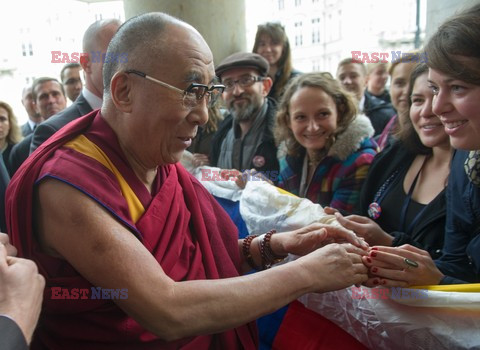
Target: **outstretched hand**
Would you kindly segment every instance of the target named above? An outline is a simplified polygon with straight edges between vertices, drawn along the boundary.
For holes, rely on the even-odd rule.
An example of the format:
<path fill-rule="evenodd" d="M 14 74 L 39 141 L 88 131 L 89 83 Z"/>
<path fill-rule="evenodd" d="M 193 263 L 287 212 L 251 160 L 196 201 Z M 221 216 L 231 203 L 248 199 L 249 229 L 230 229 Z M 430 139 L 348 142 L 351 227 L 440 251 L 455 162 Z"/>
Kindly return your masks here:
<path fill-rule="evenodd" d="M 368 256 L 362 257 L 363 262 L 369 269 L 370 279 L 364 284 L 370 287 L 381 285 L 391 287 L 404 287 L 422 285 L 438 285 L 444 276 L 438 269 L 428 252 L 413 246 L 407 244 L 399 247 L 387 247 L 383 246 L 373 247 Z"/>
<path fill-rule="evenodd" d="M 337 210 L 334 214 L 337 220 L 341 225 L 347 229 L 354 231 L 358 236 L 362 237 L 371 245 L 381 245 L 390 246 L 392 245 L 393 237 L 383 230 L 376 222 L 369 218 L 364 216 L 354 215 L 344 216 L 340 213 Z M 325 212 L 328 213 L 330 209 L 326 209 Z"/>
<path fill-rule="evenodd" d="M 362 262 L 362 256 L 366 251 L 349 243 L 340 244 L 334 243 L 325 246 L 305 256 L 299 258 L 294 263 L 301 264 L 303 268 L 307 273 L 308 279 L 313 283 L 311 292 L 324 292 L 342 289 L 353 285 L 357 285 L 366 281 L 368 277 L 367 273 L 367 269 Z"/>
<path fill-rule="evenodd" d="M 342 243 L 346 242 L 361 249 L 365 254 L 367 253 L 368 245 L 362 238 L 358 237 L 352 232 L 342 227 L 317 223 L 314 223 L 303 228 L 291 231 L 273 235 L 271 242 L 271 247 L 275 254 L 280 255 L 292 254 L 299 255 L 305 255 L 313 251 L 330 243 Z"/>

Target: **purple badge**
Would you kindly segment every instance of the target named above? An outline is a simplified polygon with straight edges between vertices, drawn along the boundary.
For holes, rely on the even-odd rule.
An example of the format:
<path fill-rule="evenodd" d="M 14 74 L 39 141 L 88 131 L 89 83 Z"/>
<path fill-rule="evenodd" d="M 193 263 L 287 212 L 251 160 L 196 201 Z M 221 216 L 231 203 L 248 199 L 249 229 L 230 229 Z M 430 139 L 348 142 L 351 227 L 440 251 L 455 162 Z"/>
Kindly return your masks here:
<path fill-rule="evenodd" d="M 369 205 L 368 209 L 368 213 L 369 217 L 375 220 L 379 218 L 382 210 L 380 206 L 377 202 L 373 202 Z"/>
<path fill-rule="evenodd" d="M 259 155 L 255 155 L 252 161 L 254 167 L 259 168 L 263 167 L 264 166 L 266 162 L 264 157 Z"/>

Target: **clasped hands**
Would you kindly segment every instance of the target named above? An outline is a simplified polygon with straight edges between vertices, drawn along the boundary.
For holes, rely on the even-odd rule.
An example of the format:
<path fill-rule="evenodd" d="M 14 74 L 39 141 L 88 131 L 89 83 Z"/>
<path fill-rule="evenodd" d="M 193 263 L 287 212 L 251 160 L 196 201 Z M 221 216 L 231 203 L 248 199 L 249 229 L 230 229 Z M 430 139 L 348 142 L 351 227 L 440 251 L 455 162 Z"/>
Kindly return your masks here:
<path fill-rule="evenodd" d="M 344 227 L 355 232 L 359 237 L 363 237 L 372 247 L 368 249 L 368 254 L 362 257 L 362 261 L 369 270 L 369 278 L 364 284 L 369 287 L 381 286 L 390 287 L 405 287 L 423 285 L 438 285 L 444 276 L 436 266 L 428 252 L 408 244 L 396 247 L 391 246 L 393 237 L 381 229 L 379 225 L 374 221 L 367 217 L 355 215 L 343 216 L 336 210 L 325 206 L 324 210 L 326 214 L 334 215 L 339 223 Z"/>

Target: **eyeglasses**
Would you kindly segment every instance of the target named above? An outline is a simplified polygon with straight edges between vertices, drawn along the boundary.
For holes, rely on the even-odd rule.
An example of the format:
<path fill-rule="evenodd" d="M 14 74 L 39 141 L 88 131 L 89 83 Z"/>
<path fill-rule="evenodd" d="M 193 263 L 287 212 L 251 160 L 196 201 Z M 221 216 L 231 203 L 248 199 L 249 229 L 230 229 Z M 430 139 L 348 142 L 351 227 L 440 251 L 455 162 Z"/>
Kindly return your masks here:
<path fill-rule="evenodd" d="M 241 77 L 241 78 L 237 80 L 229 79 L 223 80 L 222 83 L 225 87 L 225 91 L 230 91 L 234 89 L 237 83 L 240 87 L 245 88 L 252 86 L 254 83 L 262 81 L 266 78 L 263 77 L 247 75 L 246 75 Z"/>
<path fill-rule="evenodd" d="M 164 87 L 178 92 L 183 95 L 183 106 L 187 108 L 193 108 L 199 104 L 206 95 L 207 97 L 207 102 L 209 107 L 213 106 L 218 99 L 219 96 L 224 92 L 225 86 L 220 84 L 209 86 L 202 84 L 195 83 L 191 83 L 185 90 L 182 90 L 169 84 L 156 79 L 140 71 L 131 69 L 126 71 L 127 75 L 128 74 L 132 73 L 147 79 L 160 85 Z"/>

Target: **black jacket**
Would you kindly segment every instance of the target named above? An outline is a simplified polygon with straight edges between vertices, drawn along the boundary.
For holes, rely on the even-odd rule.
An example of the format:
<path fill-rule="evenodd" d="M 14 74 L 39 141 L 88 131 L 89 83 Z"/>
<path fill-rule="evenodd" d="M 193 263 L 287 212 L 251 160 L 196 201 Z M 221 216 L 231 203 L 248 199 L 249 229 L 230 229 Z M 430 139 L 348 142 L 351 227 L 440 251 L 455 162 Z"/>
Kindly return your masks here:
<path fill-rule="evenodd" d="M 31 153 L 57 131 L 70 122 L 78 118 L 91 112 L 92 108 L 83 95 L 83 93 L 81 93 L 72 105 L 55 115 L 51 117 L 36 127 L 31 140 L 29 151 Z"/>
<path fill-rule="evenodd" d="M 390 120 L 396 113 L 392 105 L 372 95 L 365 91 L 364 95 L 365 97 L 363 109 L 363 113 L 370 119 L 375 131 L 374 137 L 381 134 L 386 125 Z"/>
<path fill-rule="evenodd" d="M 446 208 L 445 189 L 426 206 L 410 235 L 403 232 L 394 231 L 389 233 L 395 237 L 392 245 L 397 246 L 408 244 L 421 248 L 429 252 L 433 259 L 438 258 L 442 253 L 444 238 L 446 214 Z M 401 173 L 405 174 L 405 170 L 409 168 L 416 155 L 407 151 L 401 142 L 395 142 L 377 155 L 371 165 L 362 189 L 360 196 L 359 206 L 356 211 L 358 215 L 368 216 L 367 212 L 369 204 L 373 202 L 374 197 L 378 190 L 396 169 Z M 396 209 L 400 217 L 401 203 Z"/>
<path fill-rule="evenodd" d="M 17 170 L 28 157 L 30 152 L 30 144 L 34 133 L 30 133 L 23 140 L 18 143 L 14 145 L 10 153 L 9 160 L 7 166 L 9 172 L 12 177 Z"/>
<path fill-rule="evenodd" d="M 276 107 L 276 102 L 269 98 L 267 100 L 268 106 L 266 114 L 267 122 L 263 131 L 263 138 L 254 155 L 263 156 L 265 160 L 265 164 L 261 167 L 255 167 L 252 161 L 249 169 L 254 168 L 258 171 L 266 173 L 270 179 L 276 182 L 279 170 L 279 163 L 277 157 L 277 148 L 274 141 L 273 132 L 273 128 L 275 119 Z M 221 123 L 216 133 L 214 134 L 211 147 L 210 157 L 211 166 L 217 166 L 222 143 L 233 124 L 233 117 L 230 113 Z M 237 169 L 241 171 L 245 169 Z"/>
<path fill-rule="evenodd" d="M 3 158 L 0 158 L 0 231 L 3 232 L 7 232 L 6 222 L 5 209 L 5 195 L 6 189 L 9 183 L 10 178 L 4 163 Z"/>
<path fill-rule="evenodd" d="M 5 350 L 27 350 L 28 346 L 21 330 L 18 325 L 14 321 L 9 318 L 4 316 L 0 316 L 0 349 Z"/>

